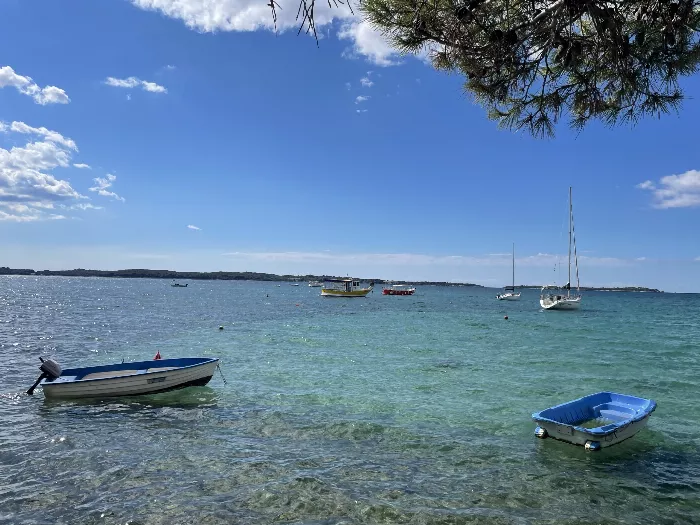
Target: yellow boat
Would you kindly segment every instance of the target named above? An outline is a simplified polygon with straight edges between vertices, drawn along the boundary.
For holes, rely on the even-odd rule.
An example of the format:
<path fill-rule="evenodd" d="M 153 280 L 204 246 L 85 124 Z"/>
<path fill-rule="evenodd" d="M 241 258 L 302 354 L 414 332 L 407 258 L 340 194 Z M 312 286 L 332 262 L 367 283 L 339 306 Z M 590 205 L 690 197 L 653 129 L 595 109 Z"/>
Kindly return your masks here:
<path fill-rule="evenodd" d="M 346 278 L 344 279 L 327 279 L 324 284 L 321 290 L 321 296 L 334 297 L 366 297 L 372 290 L 372 285 L 366 288 L 362 288 L 359 280 L 351 278 Z"/>

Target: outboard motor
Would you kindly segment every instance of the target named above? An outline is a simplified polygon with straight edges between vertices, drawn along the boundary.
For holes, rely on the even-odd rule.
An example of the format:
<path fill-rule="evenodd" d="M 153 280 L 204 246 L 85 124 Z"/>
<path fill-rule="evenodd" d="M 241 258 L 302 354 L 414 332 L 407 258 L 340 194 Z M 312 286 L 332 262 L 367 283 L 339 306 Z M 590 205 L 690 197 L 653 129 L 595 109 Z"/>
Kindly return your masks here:
<path fill-rule="evenodd" d="M 35 389 L 43 379 L 47 379 L 51 382 L 61 376 L 62 370 L 59 364 L 55 361 L 51 359 L 46 359 L 40 357 L 41 362 L 40 369 L 42 373 L 33 385 L 25 392 L 29 395 L 32 395 Z"/>
<path fill-rule="evenodd" d="M 53 380 L 59 378 L 62 372 L 62 367 L 55 361 L 51 359 L 46 359 L 40 358 L 42 362 L 39 368 L 45 374 L 46 374 L 49 380 Z"/>

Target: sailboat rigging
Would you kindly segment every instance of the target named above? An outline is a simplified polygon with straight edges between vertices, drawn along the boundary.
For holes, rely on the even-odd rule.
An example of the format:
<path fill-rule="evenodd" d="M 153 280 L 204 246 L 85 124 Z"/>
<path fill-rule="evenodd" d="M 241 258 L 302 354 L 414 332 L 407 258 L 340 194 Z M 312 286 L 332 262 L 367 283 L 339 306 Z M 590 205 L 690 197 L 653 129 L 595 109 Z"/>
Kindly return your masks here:
<path fill-rule="evenodd" d="M 572 189 L 570 186 L 569 191 L 569 235 L 568 258 L 568 279 L 566 285 L 560 288 L 567 293 L 553 291 L 556 287 L 548 286 L 544 286 L 541 291 L 540 302 L 541 307 L 546 310 L 575 310 L 579 308 L 581 303 L 581 299 L 577 253 L 573 215 L 572 196 Z M 572 246 L 575 269 L 576 285 L 576 294 L 571 294 L 571 278 Z"/>

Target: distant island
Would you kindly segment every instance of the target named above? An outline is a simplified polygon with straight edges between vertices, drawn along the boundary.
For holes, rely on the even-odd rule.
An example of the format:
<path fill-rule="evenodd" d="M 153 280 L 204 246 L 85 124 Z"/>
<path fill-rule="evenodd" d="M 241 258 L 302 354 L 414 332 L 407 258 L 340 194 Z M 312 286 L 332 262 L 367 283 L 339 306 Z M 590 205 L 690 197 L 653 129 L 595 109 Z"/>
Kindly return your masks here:
<path fill-rule="evenodd" d="M 115 270 L 91 270 L 87 269 L 57 270 L 14 269 L 6 267 L 0 267 L 0 275 L 51 276 L 130 278 L 137 278 L 211 280 L 229 280 L 297 282 L 323 281 L 327 279 L 345 278 L 341 276 L 321 275 L 282 275 L 254 272 L 182 272 L 167 270 L 133 269 Z M 408 284 L 426 286 L 468 287 L 484 288 L 484 286 L 471 283 L 461 283 L 438 281 L 414 281 L 388 280 L 376 278 L 362 278 L 361 281 L 377 284 Z M 580 291 L 638 292 L 665 293 L 661 290 L 652 288 L 636 287 L 581 287 Z M 516 289 L 540 289 L 542 285 L 517 285 Z"/>
<path fill-rule="evenodd" d="M 0 275 L 51 276 L 86 277 L 137 278 L 212 280 L 238 280 L 298 282 L 319 281 L 344 277 L 325 275 L 279 275 L 267 273 L 249 272 L 182 272 L 167 270 L 134 269 L 114 270 L 91 270 L 87 269 L 57 270 L 14 269 L 6 267 L 0 267 Z M 423 285 L 463 287 L 482 287 L 482 286 L 470 283 L 456 283 L 436 281 L 410 281 L 410 284 Z M 359 280 L 379 284 L 409 284 L 409 281 L 391 281 L 376 278 Z"/>
<path fill-rule="evenodd" d="M 579 289 L 582 291 L 598 291 L 621 292 L 640 292 L 661 293 L 665 293 L 661 290 L 652 288 L 642 287 L 632 286 L 634 287 L 580 287 Z M 522 285 L 520 286 L 516 286 L 516 288 L 521 289 L 539 289 L 543 286 L 539 285 Z"/>

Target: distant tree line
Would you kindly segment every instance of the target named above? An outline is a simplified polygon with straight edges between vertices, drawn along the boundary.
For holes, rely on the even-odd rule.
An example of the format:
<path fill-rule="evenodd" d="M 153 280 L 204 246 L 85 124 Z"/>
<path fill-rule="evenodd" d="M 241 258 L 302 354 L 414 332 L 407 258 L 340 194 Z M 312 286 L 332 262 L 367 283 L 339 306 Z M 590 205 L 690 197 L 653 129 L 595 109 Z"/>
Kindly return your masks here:
<path fill-rule="evenodd" d="M 580 287 L 579 289 L 582 291 L 604 291 L 627 292 L 641 292 L 664 293 L 663 291 L 658 289 L 652 288 L 633 286 L 626 287 Z M 521 285 L 514 288 L 525 289 L 537 289 L 541 288 L 541 285 Z"/>
<path fill-rule="evenodd" d="M 114 270 L 91 270 L 87 269 L 57 270 L 14 269 L 7 267 L 0 267 L 0 275 L 26 275 L 49 276 L 88 277 L 136 278 L 211 280 L 243 280 L 295 282 L 322 281 L 332 278 L 343 278 L 329 275 L 280 275 L 256 272 L 183 272 L 167 270 L 134 269 Z M 471 283 L 453 283 L 437 281 L 412 281 L 410 284 L 443 286 L 479 286 Z M 405 281 L 389 281 L 377 278 L 360 280 L 377 284 L 384 284 L 390 282 L 396 284 L 409 284 Z"/>

